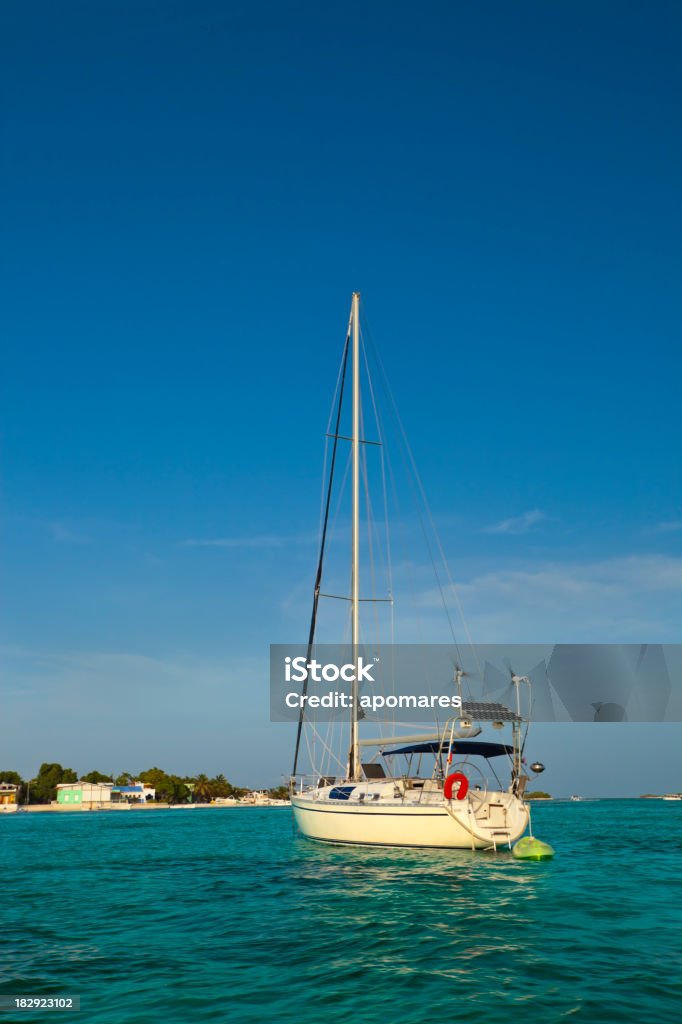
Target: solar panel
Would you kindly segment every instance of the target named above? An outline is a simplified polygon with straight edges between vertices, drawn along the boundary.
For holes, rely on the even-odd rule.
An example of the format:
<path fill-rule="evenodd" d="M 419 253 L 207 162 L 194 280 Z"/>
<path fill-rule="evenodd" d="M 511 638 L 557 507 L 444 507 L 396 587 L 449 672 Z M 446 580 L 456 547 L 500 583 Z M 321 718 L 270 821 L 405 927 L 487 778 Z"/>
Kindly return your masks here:
<path fill-rule="evenodd" d="M 503 705 L 498 703 L 486 702 L 478 702 L 462 701 L 462 716 L 471 718 L 480 721 L 494 721 L 517 722 L 524 721 L 521 717 Z"/>

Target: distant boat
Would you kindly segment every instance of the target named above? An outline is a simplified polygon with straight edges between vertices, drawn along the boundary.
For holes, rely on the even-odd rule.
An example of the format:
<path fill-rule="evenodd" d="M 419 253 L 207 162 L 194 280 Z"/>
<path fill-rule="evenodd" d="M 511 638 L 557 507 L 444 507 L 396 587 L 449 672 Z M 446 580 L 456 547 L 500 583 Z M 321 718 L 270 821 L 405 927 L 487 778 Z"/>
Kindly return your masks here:
<path fill-rule="evenodd" d="M 582 802 L 584 798 L 578 795 L 573 794 L 575 795 L 571 795 L 570 800 L 573 802 Z"/>
<path fill-rule="evenodd" d="M 678 793 L 673 794 L 667 794 L 662 797 L 663 800 L 670 801 L 682 801 L 682 794 Z"/>

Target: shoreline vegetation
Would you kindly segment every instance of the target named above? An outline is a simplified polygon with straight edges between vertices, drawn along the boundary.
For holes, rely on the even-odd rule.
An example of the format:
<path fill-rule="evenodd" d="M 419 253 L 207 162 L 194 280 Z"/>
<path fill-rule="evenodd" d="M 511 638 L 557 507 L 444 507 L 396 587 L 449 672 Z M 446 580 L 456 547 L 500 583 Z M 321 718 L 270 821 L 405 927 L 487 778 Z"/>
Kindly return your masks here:
<path fill-rule="evenodd" d="M 273 806 L 290 804 L 289 788 L 283 785 L 268 789 L 256 790 L 232 785 L 222 773 L 211 778 L 202 773 L 195 776 L 179 776 L 154 767 L 138 773 L 123 772 L 118 775 L 110 775 L 94 770 L 79 777 L 76 771 L 56 763 L 43 763 L 34 779 L 25 780 L 18 772 L 11 770 L 0 771 L 0 785 L 5 784 L 16 788 L 15 803 L 26 811 L 66 811 L 100 809 L 161 809 L 170 807 Z M 81 802 L 72 804 L 57 802 L 58 787 L 71 786 L 98 787 L 141 788 L 139 784 L 143 784 L 146 799 L 136 799 L 122 791 L 118 800 L 88 799 L 85 795 Z M 525 793 L 525 799 L 531 801 L 567 801 L 569 797 L 554 797 L 541 789 Z M 647 793 L 639 795 L 639 799 L 662 800 L 681 800 L 682 792 L 666 794 Z M 609 798 L 581 797 L 578 802 Z"/>
<path fill-rule="evenodd" d="M 136 783 L 141 783 L 155 793 L 143 801 L 130 800 L 125 797 L 110 806 L 139 807 L 218 805 L 249 805 L 288 801 L 290 794 L 286 785 L 258 791 L 232 785 L 221 773 L 212 778 L 203 773 L 196 776 L 179 776 L 155 767 L 136 773 L 123 772 L 115 776 L 95 771 L 91 771 L 79 777 L 77 772 L 58 763 L 43 763 L 34 779 L 24 780 L 18 772 L 10 770 L 0 771 L 0 782 L 18 787 L 17 803 L 27 809 L 57 809 L 58 786 L 72 785 L 109 786 L 133 788 Z M 60 810 L 82 809 L 84 804 L 77 807 L 59 806 Z"/>

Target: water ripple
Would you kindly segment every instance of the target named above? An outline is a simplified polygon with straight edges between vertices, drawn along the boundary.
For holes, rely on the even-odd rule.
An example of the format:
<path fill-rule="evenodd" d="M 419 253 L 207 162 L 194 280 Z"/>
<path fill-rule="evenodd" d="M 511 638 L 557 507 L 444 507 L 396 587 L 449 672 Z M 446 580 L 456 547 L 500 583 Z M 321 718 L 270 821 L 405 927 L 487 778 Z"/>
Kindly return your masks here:
<path fill-rule="evenodd" d="M 17 815 L 1 823 L 0 864 L 3 880 L 0 993 L 80 994 L 83 1024 L 238 1022 L 248 1024 L 274 1019 L 285 1024 L 386 1024 L 417 1024 L 442 1013 L 450 1021 L 508 1022 L 510 1013 L 522 1011 L 524 1024 L 638 1022 L 662 1024 L 676 1018 L 680 999 L 682 807 L 651 801 L 545 805 L 534 808 L 535 831 L 558 849 L 557 859 L 548 863 L 522 863 L 505 854 L 331 848 L 294 837 L 288 811 L 224 809 L 184 815 L 164 811 L 131 815 Z"/>

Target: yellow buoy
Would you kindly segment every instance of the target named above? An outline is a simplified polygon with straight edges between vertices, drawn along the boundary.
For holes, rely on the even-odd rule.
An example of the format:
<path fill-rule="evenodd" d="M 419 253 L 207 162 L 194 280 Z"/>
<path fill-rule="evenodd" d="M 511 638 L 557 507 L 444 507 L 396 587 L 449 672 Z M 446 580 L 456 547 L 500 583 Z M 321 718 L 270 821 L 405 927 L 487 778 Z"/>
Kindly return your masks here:
<path fill-rule="evenodd" d="M 553 858 L 555 852 L 551 845 L 543 842 L 531 836 L 527 836 L 520 839 L 514 846 L 512 850 L 513 856 L 518 859 L 544 860 Z"/>

